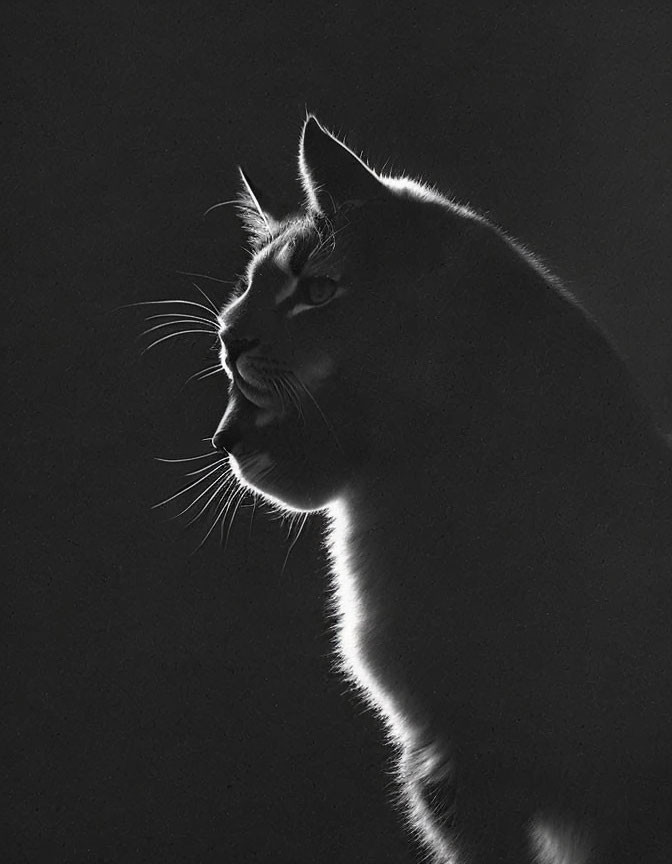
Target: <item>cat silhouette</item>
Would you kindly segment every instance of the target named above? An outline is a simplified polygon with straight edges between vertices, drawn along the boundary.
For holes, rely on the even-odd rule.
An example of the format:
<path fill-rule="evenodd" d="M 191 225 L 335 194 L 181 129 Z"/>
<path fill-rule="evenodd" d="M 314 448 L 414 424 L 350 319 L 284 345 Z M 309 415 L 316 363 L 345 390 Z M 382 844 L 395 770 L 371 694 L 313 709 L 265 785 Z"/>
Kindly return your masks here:
<path fill-rule="evenodd" d="M 484 217 L 417 181 L 378 174 L 310 115 L 302 131 L 298 163 L 306 202 L 300 213 L 280 220 L 265 210 L 261 194 L 244 174 L 240 205 L 252 252 L 239 292 L 220 313 L 221 363 L 230 378 L 229 403 L 212 442 L 226 453 L 240 483 L 285 510 L 323 512 L 331 561 L 337 661 L 343 673 L 380 715 L 396 755 L 401 806 L 427 857 L 437 862 L 581 864 L 669 863 L 672 859 L 672 698 L 670 656 L 672 529 L 672 458 L 618 355 L 596 323 L 535 256 Z"/>

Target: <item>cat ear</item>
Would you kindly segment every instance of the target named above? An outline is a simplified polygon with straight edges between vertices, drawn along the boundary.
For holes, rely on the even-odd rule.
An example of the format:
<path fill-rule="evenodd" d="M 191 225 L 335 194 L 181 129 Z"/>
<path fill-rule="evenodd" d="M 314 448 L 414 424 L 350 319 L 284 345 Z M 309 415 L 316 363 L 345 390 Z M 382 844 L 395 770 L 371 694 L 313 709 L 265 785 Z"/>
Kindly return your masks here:
<path fill-rule="evenodd" d="M 247 232 L 251 235 L 254 246 L 258 246 L 270 239 L 277 230 L 280 223 L 270 213 L 266 206 L 262 204 L 263 196 L 244 171 L 240 165 L 238 169 L 242 184 L 242 188 L 237 198 L 237 207 L 239 215 Z"/>
<path fill-rule="evenodd" d="M 348 201 L 365 201 L 383 197 L 388 192 L 384 185 L 359 157 L 319 124 L 314 115 L 309 115 L 304 125 L 301 137 L 299 152 L 299 163 L 301 180 L 305 190 L 309 207 L 327 212 Z"/>

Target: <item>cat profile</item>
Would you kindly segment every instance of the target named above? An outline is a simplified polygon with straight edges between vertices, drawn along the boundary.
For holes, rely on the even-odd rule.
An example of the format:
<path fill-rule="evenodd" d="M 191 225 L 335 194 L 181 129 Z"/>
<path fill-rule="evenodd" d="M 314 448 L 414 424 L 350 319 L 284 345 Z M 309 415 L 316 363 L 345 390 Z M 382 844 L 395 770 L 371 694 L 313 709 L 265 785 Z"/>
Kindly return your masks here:
<path fill-rule="evenodd" d="M 400 797 L 411 828 L 435 862 L 582 864 L 660 863 L 672 860 L 672 674 L 670 660 L 672 529 L 672 457 L 636 392 L 626 368 L 598 326 L 537 259 L 486 218 L 418 182 L 378 175 L 310 115 L 302 130 L 299 163 L 306 204 L 299 214 L 280 220 L 265 211 L 261 195 L 244 175 L 240 206 L 253 248 L 243 285 L 221 314 L 221 362 L 230 378 L 229 402 L 212 442 L 228 455 L 240 483 L 287 510 L 324 512 L 332 572 L 339 666 L 384 721 L 397 760 Z"/>

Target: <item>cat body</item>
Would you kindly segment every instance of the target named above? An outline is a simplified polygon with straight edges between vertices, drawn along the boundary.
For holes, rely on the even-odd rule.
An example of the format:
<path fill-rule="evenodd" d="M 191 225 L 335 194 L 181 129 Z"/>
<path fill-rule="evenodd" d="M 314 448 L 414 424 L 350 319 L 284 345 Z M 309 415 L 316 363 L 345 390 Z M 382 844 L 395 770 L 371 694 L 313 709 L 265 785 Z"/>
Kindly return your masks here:
<path fill-rule="evenodd" d="M 222 362 L 231 378 L 230 400 L 213 442 L 228 453 L 241 483 L 289 509 L 324 512 L 328 519 L 339 666 L 384 720 L 397 755 L 400 792 L 411 827 L 436 862 L 587 864 L 672 861 L 672 676 L 670 665 L 672 526 L 672 458 L 615 352 L 597 326 L 533 257 L 485 219 L 415 182 L 376 175 L 311 117 L 304 127 L 299 161 L 307 200 L 305 213 L 279 222 L 269 215 L 246 177 L 242 206 L 254 249 L 241 294 L 222 311 Z"/>

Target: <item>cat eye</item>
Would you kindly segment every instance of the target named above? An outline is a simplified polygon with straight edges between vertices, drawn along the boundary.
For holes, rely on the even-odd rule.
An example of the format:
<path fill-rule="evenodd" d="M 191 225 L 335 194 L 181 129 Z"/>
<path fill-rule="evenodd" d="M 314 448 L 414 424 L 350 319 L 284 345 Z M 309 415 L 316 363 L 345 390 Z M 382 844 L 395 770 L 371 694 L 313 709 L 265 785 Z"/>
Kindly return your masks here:
<path fill-rule="evenodd" d="M 334 295 L 338 287 L 336 280 L 328 277 L 317 277 L 306 280 L 304 293 L 306 302 L 312 305 L 322 305 L 329 301 Z"/>

